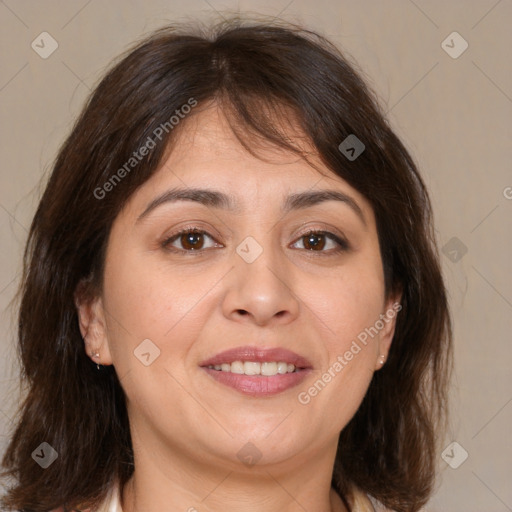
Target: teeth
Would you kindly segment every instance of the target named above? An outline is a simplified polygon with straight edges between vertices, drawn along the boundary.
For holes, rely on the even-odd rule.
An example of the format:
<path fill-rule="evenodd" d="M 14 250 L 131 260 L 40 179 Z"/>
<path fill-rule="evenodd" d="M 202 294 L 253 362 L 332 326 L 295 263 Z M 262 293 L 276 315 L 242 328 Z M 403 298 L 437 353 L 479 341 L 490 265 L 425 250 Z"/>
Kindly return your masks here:
<path fill-rule="evenodd" d="M 288 366 L 286 362 L 278 362 L 277 365 L 277 372 L 280 374 L 286 374 L 287 372 L 287 366 Z"/>
<path fill-rule="evenodd" d="M 244 374 L 244 363 L 243 363 L 240 361 L 234 361 L 230 366 L 230 370 L 228 370 L 232 373 L 239 374 Z"/>
<path fill-rule="evenodd" d="M 260 375 L 261 373 L 261 363 L 257 362 L 244 362 L 244 371 L 245 375 Z"/>
<path fill-rule="evenodd" d="M 280 374 L 292 373 L 296 371 L 295 365 L 281 361 L 277 362 L 262 362 L 264 363 L 248 361 L 243 362 L 241 361 L 234 361 L 232 364 L 224 363 L 220 365 L 210 365 L 207 367 L 218 371 L 229 372 L 236 374 L 244 374 L 250 376 L 258 375 L 267 376 L 272 376 Z"/>
<path fill-rule="evenodd" d="M 268 376 L 272 376 L 277 374 L 277 368 L 278 366 L 276 362 L 265 362 L 261 364 L 261 375 Z"/>

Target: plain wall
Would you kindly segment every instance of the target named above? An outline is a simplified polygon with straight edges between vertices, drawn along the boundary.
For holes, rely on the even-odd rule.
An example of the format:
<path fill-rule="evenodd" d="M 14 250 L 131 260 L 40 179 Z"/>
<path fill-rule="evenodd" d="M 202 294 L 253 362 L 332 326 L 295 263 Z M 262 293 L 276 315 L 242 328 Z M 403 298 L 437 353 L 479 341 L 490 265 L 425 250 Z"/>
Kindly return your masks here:
<path fill-rule="evenodd" d="M 428 1 L 284 0 L 246 1 L 187 0 L 109 1 L 7 0 L 0 4 L 1 47 L 0 86 L 1 138 L 0 217 L 0 454 L 4 451 L 18 398 L 14 315 L 8 308 L 18 283 L 24 241 L 41 192 L 41 181 L 47 175 L 60 144 L 68 133 L 84 101 L 112 59 L 147 32 L 171 21 L 212 18 L 216 10 L 278 16 L 307 26 L 329 37 L 357 62 L 386 107 L 392 124 L 415 158 L 431 192 L 444 271 L 449 289 L 454 323 L 456 368 L 453 386 L 451 431 L 444 445 L 456 440 L 469 456 L 457 469 L 453 469 L 439 456 L 440 486 L 426 511 L 497 512 L 512 510 L 512 487 L 510 483 L 512 452 L 510 428 L 512 421 L 511 335 L 512 321 L 511 233 L 512 193 L 511 151 L 512 78 L 510 65 L 512 2 L 505 0 Z M 31 48 L 31 42 L 43 31 L 50 33 L 60 46 L 45 60 Z M 452 58 L 440 44 L 455 30 L 470 46 L 457 58 Z M 452 53 L 462 47 L 461 39 L 447 39 Z M 461 448 L 456 447 L 451 459 L 461 457 Z"/>

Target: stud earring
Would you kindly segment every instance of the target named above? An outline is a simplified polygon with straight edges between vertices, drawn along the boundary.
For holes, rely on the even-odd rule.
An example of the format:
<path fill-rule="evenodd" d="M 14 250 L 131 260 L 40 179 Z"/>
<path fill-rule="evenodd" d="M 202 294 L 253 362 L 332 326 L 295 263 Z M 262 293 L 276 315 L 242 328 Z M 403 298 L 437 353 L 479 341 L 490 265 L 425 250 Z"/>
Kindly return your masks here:
<path fill-rule="evenodd" d="M 98 350 L 97 352 L 93 352 L 92 355 L 93 358 L 98 358 L 98 360 L 100 356 L 100 352 Z M 97 370 L 100 370 L 100 366 L 97 362 L 96 367 L 97 365 Z"/>
<path fill-rule="evenodd" d="M 385 360 L 385 356 L 384 355 L 380 355 L 380 360 L 379 362 L 381 366 L 384 365 Z"/>

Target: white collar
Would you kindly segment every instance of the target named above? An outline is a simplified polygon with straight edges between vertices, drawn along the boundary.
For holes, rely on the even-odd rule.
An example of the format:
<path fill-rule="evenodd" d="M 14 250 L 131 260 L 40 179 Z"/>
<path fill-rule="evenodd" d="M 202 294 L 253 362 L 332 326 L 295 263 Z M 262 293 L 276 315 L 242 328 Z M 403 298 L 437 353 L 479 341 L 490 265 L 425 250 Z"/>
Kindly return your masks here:
<path fill-rule="evenodd" d="M 120 494 L 120 489 L 117 481 L 111 488 L 105 500 L 102 504 L 97 510 L 97 512 L 122 512 Z"/>

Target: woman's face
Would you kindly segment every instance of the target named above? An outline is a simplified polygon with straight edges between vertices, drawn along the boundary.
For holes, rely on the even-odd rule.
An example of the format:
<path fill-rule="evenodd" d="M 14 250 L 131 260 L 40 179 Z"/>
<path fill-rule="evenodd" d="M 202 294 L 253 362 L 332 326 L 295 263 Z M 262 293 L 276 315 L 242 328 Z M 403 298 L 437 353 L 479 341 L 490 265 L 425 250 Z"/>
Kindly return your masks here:
<path fill-rule="evenodd" d="M 322 165 L 322 174 L 297 156 L 269 147 L 258 149 L 259 159 L 243 150 L 215 106 L 188 119 L 170 156 L 160 170 L 136 192 L 114 222 L 107 247 L 103 293 L 92 305 L 80 307 L 81 326 L 90 352 L 98 348 L 102 364 L 113 364 L 126 394 L 134 447 L 158 459 L 166 450 L 193 460 L 231 465 L 293 463 L 311 459 L 312 454 L 334 456 L 338 434 L 358 409 L 382 354 L 386 356 L 394 329 L 393 300 L 385 300 L 383 272 L 374 215 L 366 198 Z"/>

